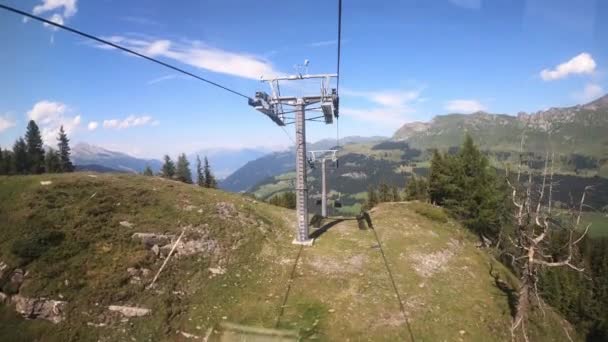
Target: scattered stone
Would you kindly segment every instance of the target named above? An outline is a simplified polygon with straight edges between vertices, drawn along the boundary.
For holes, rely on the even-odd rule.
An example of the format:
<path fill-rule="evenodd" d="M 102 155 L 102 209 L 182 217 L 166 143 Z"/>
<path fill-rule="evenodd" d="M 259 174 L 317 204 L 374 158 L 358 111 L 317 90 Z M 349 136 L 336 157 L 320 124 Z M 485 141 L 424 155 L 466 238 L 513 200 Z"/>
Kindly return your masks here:
<path fill-rule="evenodd" d="M 11 302 L 15 304 L 15 310 L 25 318 L 32 319 L 44 319 L 56 324 L 59 323 L 65 319 L 63 311 L 68 302 L 52 300 L 44 298 L 29 298 L 18 295 L 11 296 Z"/>
<path fill-rule="evenodd" d="M 237 212 L 233 203 L 222 202 L 218 202 L 216 205 L 216 209 L 219 216 L 223 219 L 229 218 L 233 216 Z"/>
<path fill-rule="evenodd" d="M 226 269 L 220 266 L 221 267 L 213 268 L 209 268 L 209 271 L 214 275 L 221 275 L 226 273 Z"/>
<path fill-rule="evenodd" d="M 461 335 L 463 335 L 467 332 L 464 330 L 460 330 L 459 333 Z"/>
<path fill-rule="evenodd" d="M 10 283 L 12 284 L 13 288 L 18 290 L 23 282 L 25 277 L 24 273 L 22 269 L 15 269 L 12 273 L 10 279 Z"/>
<path fill-rule="evenodd" d="M 145 308 L 122 306 L 111 305 L 107 308 L 111 311 L 118 312 L 124 316 L 127 317 L 138 317 L 145 316 L 151 313 L 151 310 L 146 308 Z"/>
<path fill-rule="evenodd" d="M 139 270 L 135 268 L 131 267 L 127 269 L 127 273 L 131 276 L 133 277 L 139 275 Z"/>
<path fill-rule="evenodd" d="M 120 225 L 127 228 L 132 228 L 133 226 L 133 224 L 127 221 L 123 221 L 119 222 Z"/>
<path fill-rule="evenodd" d="M 8 298 L 9 297 L 5 294 L 1 292 L 0 293 L 0 304 L 1 304 L 5 303 Z"/>
<path fill-rule="evenodd" d="M 98 327 L 104 327 L 107 325 L 104 323 L 99 323 L 87 322 L 87 326 Z"/>
<path fill-rule="evenodd" d="M 203 213 L 203 209 L 202 208 L 196 211 L 199 213 L 202 214 Z"/>
<path fill-rule="evenodd" d="M 154 245 L 163 246 L 170 244 L 172 240 L 177 237 L 174 235 L 165 234 L 145 233 L 135 233 L 132 235 L 132 239 L 137 239 L 141 240 L 146 247 L 147 248 L 151 249 Z"/>
<path fill-rule="evenodd" d="M 227 316 L 223 316 L 222 318 L 223 320 L 227 320 L 229 318 Z"/>
<path fill-rule="evenodd" d="M 335 311 L 335 309 L 329 309 L 328 312 L 330 313 L 334 313 Z"/>
<path fill-rule="evenodd" d="M 178 331 L 181 335 L 188 339 L 200 339 L 200 336 L 199 336 L 192 334 L 181 331 L 182 332 Z"/>
<path fill-rule="evenodd" d="M 4 272 L 8 267 L 8 265 L 2 261 L 0 261 L 0 279 L 4 276 Z"/>
<path fill-rule="evenodd" d="M 43 187 L 44 186 L 52 184 L 52 181 L 40 181 L 40 183 Z"/>
<path fill-rule="evenodd" d="M 93 178 L 98 178 L 98 176 L 96 175 L 90 174 L 86 176 Z"/>
<path fill-rule="evenodd" d="M 158 245 L 154 244 L 151 249 L 151 250 L 154 254 L 154 255 L 158 257 L 160 253 L 160 249 Z"/>
<path fill-rule="evenodd" d="M 182 210 L 187 211 L 191 211 L 197 207 L 193 205 L 188 205 L 182 208 L 184 209 Z"/>
<path fill-rule="evenodd" d="M 140 268 L 141 274 L 144 277 L 149 277 L 147 276 L 151 275 L 152 270 L 151 272 L 151 270 L 146 268 L 142 268 L 141 270 Z"/>

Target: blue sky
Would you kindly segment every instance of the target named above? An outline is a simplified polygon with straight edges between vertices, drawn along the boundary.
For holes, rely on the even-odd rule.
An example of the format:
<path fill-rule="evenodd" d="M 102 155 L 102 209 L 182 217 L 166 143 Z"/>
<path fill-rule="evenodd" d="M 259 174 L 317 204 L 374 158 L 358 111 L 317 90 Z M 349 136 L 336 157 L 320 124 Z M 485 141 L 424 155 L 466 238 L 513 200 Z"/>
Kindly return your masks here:
<path fill-rule="evenodd" d="M 479 110 L 511 114 L 585 102 L 604 94 L 608 88 L 608 2 L 599 0 L 432 0 L 388 1 L 343 0 L 343 27 L 340 135 L 390 135 L 403 123 L 430 119 L 435 115 L 453 112 L 469 113 Z M 82 141 L 140 156 L 153 157 L 215 147 L 265 147 L 280 149 L 292 143 L 279 127 L 247 105 L 246 100 L 141 59 L 110 49 L 105 49 L 82 38 L 0 11 L 0 146 L 6 149 L 23 133 L 29 117 L 37 119 L 49 144 L 61 123 L 67 127 L 73 142 Z M 269 89 L 257 80 L 263 75 L 295 73 L 294 65 L 310 59 L 309 73 L 335 72 L 337 1 L 278 1 L 266 0 L 180 1 L 0 0 L 5 3 L 104 37 L 176 65 L 246 94 Z M 306 127 L 310 141 L 335 136 L 336 126 L 312 122 Z M 315 84 L 291 85 L 283 88 L 283 94 L 315 91 Z M 286 128 L 293 137 L 293 126 Z"/>

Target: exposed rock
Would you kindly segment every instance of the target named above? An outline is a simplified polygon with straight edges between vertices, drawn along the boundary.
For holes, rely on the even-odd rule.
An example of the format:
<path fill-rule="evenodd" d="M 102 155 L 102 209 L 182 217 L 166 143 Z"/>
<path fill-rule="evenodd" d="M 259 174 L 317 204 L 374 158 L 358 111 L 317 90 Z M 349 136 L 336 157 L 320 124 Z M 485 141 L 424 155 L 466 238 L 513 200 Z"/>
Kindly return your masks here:
<path fill-rule="evenodd" d="M 18 295 L 11 296 L 11 302 L 15 304 L 15 310 L 25 318 L 32 319 L 44 319 L 56 324 L 59 323 L 65 319 L 64 314 L 64 310 L 67 303 L 66 301 L 60 301 L 43 298 L 29 298 Z"/>
<path fill-rule="evenodd" d="M 127 221 L 123 221 L 119 222 L 120 225 L 127 228 L 132 228 L 133 226 L 133 224 Z"/>
<path fill-rule="evenodd" d="M 10 283 L 12 284 L 13 288 L 18 290 L 23 282 L 25 277 L 24 272 L 22 269 L 15 269 L 12 273 L 10 279 Z"/>
<path fill-rule="evenodd" d="M 44 186 L 52 184 L 52 181 L 40 181 L 40 184 Z"/>
<path fill-rule="evenodd" d="M 233 203 L 222 202 L 218 202 L 216 205 L 216 209 L 218 214 L 220 218 L 225 219 L 233 216 L 237 212 Z"/>
<path fill-rule="evenodd" d="M 170 243 L 174 238 L 175 240 L 175 235 L 166 234 L 144 233 L 135 233 L 132 235 L 132 239 L 138 239 L 142 241 L 146 248 L 151 249 L 154 245 L 163 246 Z"/>
<path fill-rule="evenodd" d="M 178 331 L 181 335 L 188 339 L 200 339 L 200 336 L 199 336 L 192 334 L 181 331 Z"/>
<path fill-rule="evenodd" d="M 4 271 L 8 269 L 8 265 L 2 261 L 0 261 L 0 280 L 4 275 Z"/>
<path fill-rule="evenodd" d="M 209 271 L 214 275 L 221 275 L 226 273 L 226 269 L 222 267 L 219 267 L 215 268 L 209 268 Z"/>
<path fill-rule="evenodd" d="M 111 311 L 118 312 L 124 316 L 127 317 L 138 317 L 145 316 L 151 313 L 151 310 L 146 308 L 145 308 L 122 306 L 111 305 L 107 308 Z"/>
<path fill-rule="evenodd" d="M 1 304 L 5 303 L 8 297 L 7 295 L 1 292 L 0 293 L 0 304 Z"/>
<path fill-rule="evenodd" d="M 156 244 L 154 244 L 151 249 L 151 250 L 154 254 L 154 255 L 158 257 L 160 253 L 160 249 L 158 245 Z"/>
<path fill-rule="evenodd" d="M 127 272 L 131 277 L 139 275 L 139 270 L 135 268 L 131 267 L 129 268 L 127 268 Z"/>

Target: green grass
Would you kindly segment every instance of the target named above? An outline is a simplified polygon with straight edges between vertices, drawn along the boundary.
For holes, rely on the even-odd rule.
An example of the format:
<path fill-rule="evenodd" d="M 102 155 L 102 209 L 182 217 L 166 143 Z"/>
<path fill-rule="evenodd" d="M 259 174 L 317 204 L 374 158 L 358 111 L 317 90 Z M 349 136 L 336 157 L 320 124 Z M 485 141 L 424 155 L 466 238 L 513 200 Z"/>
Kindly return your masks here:
<path fill-rule="evenodd" d="M 290 275 L 300 247 L 291 245 L 296 213 L 240 196 L 152 177 L 77 173 L 69 175 L 50 175 L 19 177 L 0 177 L 0 259 L 12 268 L 22 265 L 28 273 L 20 293 L 31 297 L 62 298 L 68 302 L 65 321 L 56 325 L 40 320 L 26 321 L 15 314 L 10 306 L 0 303 L 0 336 L 6 341 L 80 341 L 181 340 L 180 331 L 203 336 L 207 330 L 224 321 L 269 328 L 277 327 L 298 330 L 304 339 L 328 341 L 363 340 L 395 341 L 408 339 L 401 313 L 372 230 L 359 230 L 355 220 L 343 221 L 331 227 L 316 240 L 313 247 L 303 247 L 292 281 Z M 451 220 L 444 221 L 434 208 L 421 203 L 386 203 L 374 208 L 371 214 L 417 340 L 509 340 L 510 311 L 505 295 L 494 286 L 488 270 L 491 263 L 505 280 L 516 286 L 517 282 L 510 273 L 473 245 L 474 237 Z M 145 267 L 155 272 L 162 262 L 130 237 L 134 232 L 179 233 L 185 225 L 195 227 L 218 246 L 214 252 L 173 258 L 158 280 L 157 288 L 144 291 L 144 284 L 130 284 L 127 267 Z M 544 320 L 535 316 L 529 333 L 533 341 L 564 340 L 563 331 L 551 309 Z M 107 306 L 112 304 L 141 306 L 153 310 L 150 316 L 122 322 L 109 316 Z M 417 269 L 420 260 L 435 260 L 447 251 L 453 255 L 431 274 L 421 275 Z M 216 206 L 219 202 L 234 204 L 235 212 L 226 218 L 219 214 Z M 212 277 L 208 269 L 220 265 L 228 271 Z M 107 327 L 91 327 L 86 323 L 108 323 Z M 184 235 L 189 240 L 198 236 L 193 230 Z M 131 222 L 132 228 L 120 225 L 121 220 Z M 41 180 L 52 180 L 52 185 L 42 186 Z M 284 300 L 283 315 L 279 315 Z"/>
<path fill-rule="evenodd" d="M 588 234 L 592 237 L 608 237 L 608 214 L 604 213 L 594 212 L 585 212 L 582 217 L 582 224 L 586 225 L 587 224 L 592 223 Z"/>

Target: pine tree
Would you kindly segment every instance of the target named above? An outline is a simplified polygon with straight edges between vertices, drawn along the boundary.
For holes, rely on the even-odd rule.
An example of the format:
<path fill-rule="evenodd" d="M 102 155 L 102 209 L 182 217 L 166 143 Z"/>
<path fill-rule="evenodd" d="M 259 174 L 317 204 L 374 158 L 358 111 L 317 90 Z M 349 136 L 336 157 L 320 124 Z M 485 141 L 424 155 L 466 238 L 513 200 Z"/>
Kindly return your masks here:
<path fill-rule="evenodd" d="M 8 149 L 7 149 L 3 151 L 2 156 L 3 161 L 0 165 L 0 174 L 6 175 L 10 175 L 14 172 L 14 168 L 12 152 Z"/>
<path fill-rule="evenodd" d="M 25 141 L 27 146 L 28 164 L 28 171 L 35 174 L 44 173 L 44 153 L 43 144 L 39 128 L 34 120 L 30 120 L 27 126 L 25 137 Z"/>
<path fill-rule="evenodd" d="M 59 132 L 57 140 L 58 140 L 58 146 L 60 162 L 60 172 L 74 172 L 74 166 L 71 161 L 70 156 L 70 152 L 71 150 L 69 144 L 69 140 L 66 134 L 62 125 Z"/>
<path fill-rule="evenodd" d="M 189 163 L 185 154 L 183 152 L 182 154 L 178 156 L 176 172 L 177 179 L 185 183 L 191 184 L 192 182 L 192 178 L 191 171 L 189 167 Z"/>
<path fill-rule="evenodd" d="M 47 173 L 56 173 L 61 171 L 61 165 L 59 153 L 55 150 L 51 148 L 49 148 L 45 154 L 45 169 Z"/>
<path fill-rule="evenodd" d="M 171 159 L 168 155 L 164 155 L 164 163 L 162 167 L 162 177 L 167 178 L 172 178 L 175 174 L 175 165 Z"/>
<path fill-rule="evenodd" d="M 205 187 L 210 188 L 217 188 L 217 183 L 211 169 L 210 165 L 206 156 L 204 158 L 204 169 Z"/>
<path fill-rule="evenodd" d="M 378 203 L 378 195 L 374 187 L 370 185 L 368 188 L 367 196 L 367 200 L 365 205 L 366 209 L 370 209 L 377 205 Z"/>
<path fill-rule="evenodd" d="M 146 165 L 145 170 L 144 168 L 143 175 L 146 176 L 153 176 L 153 172 L 149 165 Z"/>
<path fill-rule="evenodd" d="M 384 183 L 381 183 L 379 187 L 378 194 L 379 199 L 378 197 L 379 202 L 388 202 L 392 201 L 391 194 L 390 190 L 388 185 Z"/>
<path fill-rule="evenodd" d="M 202 164 L 199 156 L 197 154 L 197 163 L 196 167 L 197 177 L 197 185 L 201 187 L 204 187 L 205 185 L 205 178 L 204 176 Z"/>
<path fill-rule="evenodd" d="M 397 202 L 401 201 L 401 197 L 398 190 L 397 186 L 393 186 L 391 187 L 392 195 L 392 200 L 393 202 Z"/>
<path fill-rule="evenodd" d="M 29 171 L 28 155 L 27 150 L 27 145 L 23 138 L 19 138 L 15 143 L 13 147 L 14 163 L 14 171 L 18 174 L 27 174 Z"/>
<path fill-rule="evenodd" d="M 5 160 L 4 153 L 0 147 L 0 175 L 4 175 L 7 174 L 5 170 Z"/>

